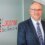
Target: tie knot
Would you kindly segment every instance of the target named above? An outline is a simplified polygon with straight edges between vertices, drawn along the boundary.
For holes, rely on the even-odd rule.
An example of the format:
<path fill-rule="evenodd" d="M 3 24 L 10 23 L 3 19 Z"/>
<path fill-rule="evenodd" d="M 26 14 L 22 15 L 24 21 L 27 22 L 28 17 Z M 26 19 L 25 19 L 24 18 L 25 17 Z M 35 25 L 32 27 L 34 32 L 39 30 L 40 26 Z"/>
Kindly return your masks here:
<path fill-rule="evenodd" d="M 37 22 L 37 25 L 39 25 L 39 22 Z"/>

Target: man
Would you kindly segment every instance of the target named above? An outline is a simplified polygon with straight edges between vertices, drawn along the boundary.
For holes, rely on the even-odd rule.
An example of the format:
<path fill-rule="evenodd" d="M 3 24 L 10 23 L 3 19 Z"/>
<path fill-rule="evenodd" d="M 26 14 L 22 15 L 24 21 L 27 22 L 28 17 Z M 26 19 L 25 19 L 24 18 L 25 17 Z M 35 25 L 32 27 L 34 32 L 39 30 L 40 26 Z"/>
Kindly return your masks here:
<path fill-rule="evenodd" d="M 45 37 L 44 39 L 45 35 L 45 22 L 41 20 L 42 14 L 42 4 L 41 4 L 37 2 L 33 2 L 31 6 L 30 5 L 29 13 L 31 17 L 31 18 L 23 22 L 18 25 L 18 32 L 17 45 L 45 45 Z M 40 24 L 40 25 L 39 26 L 39 24 Z"/>

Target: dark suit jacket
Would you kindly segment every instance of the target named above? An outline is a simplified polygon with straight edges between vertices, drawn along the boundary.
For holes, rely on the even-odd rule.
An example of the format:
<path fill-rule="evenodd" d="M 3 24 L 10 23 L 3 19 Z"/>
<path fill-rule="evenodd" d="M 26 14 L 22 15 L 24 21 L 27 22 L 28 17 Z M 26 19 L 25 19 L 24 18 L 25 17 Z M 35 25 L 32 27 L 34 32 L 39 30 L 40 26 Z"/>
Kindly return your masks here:
<path fill-rule="evenodd" d="M 39 39 L 36 33 L 34 26 L 33 26 L 33 23 L 32 23 L 31 19 L 29 19 L 19 24 L 18 27 L 17 45 L 40 45 L 40 43 L 39 43 Z M 41 21 L 42 22 L 42 25 L 44 30 L 44 35 L 45 35 L 45 22 L 44 21 Z M 44 42 L 44 45 L 45 45 L 45 42 Z M 45 39 L 44 40 L 45 41 Z M 45 37 L 45 36 L 44 37 Z"/>

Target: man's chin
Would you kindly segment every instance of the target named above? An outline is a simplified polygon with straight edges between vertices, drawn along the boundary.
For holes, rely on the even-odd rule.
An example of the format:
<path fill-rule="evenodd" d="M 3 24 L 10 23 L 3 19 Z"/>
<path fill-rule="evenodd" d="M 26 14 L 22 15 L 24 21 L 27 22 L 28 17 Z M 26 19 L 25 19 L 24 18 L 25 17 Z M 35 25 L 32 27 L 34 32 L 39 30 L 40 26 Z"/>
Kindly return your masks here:
<path fill-rule="evenodd" d="M 36 21 L 40 20 L 40 18 L 35 18 Z"/>

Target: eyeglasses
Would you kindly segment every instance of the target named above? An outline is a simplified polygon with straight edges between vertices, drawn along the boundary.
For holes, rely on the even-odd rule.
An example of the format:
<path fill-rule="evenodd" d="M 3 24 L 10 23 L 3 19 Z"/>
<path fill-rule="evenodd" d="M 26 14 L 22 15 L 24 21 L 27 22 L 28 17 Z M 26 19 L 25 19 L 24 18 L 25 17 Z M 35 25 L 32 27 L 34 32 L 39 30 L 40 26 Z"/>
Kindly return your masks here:
<path fill-rule="evenodd" d="M 42 11 L 42 9 L 30 9 L 33 11 Z"/>

